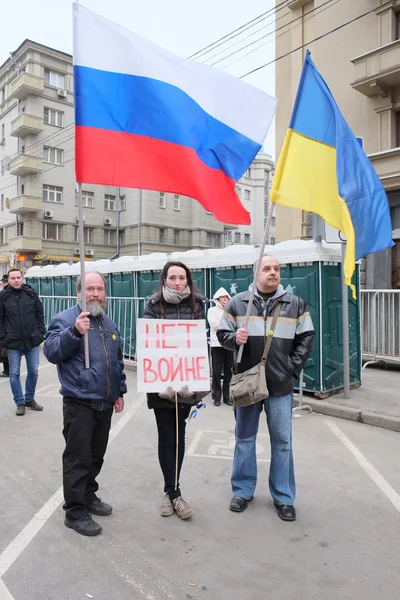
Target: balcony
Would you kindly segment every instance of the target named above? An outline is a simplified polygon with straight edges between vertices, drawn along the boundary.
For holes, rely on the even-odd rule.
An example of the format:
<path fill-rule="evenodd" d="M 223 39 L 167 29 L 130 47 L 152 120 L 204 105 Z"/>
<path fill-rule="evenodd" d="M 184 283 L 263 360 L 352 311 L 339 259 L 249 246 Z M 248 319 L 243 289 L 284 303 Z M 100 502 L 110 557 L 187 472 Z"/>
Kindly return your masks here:
<path fill-rule="evenodd" d="M 10 199 L 8 206 L 9 212 L 15 214 L 22 214 L 26 213 L 39 212 L 42 208 L 42 198 L 28 195 L 20 195 Z"/>
<path fill-rule="evenodd" d="M 35 135 L 43 131 L 43 118 L 23 113 L 11 122 L 11 136 L 23 138 L 29 135 Z"/>
<path fill-rule="evenodd" d="M 386 97 L 388 89 L 400 85 L 400 40 L 396 41 L 351 60 L 355 66 L 356 77 L 355 81 L 351 84 L 354 89 L 369 97 L 378 96 Z"/>
<path fill-rule="evenodd" d="M 37 252 L 42 250 L 42 238 L 35 236 L 27 236 L 23 235 L 9 239 L 9 250 L 28 251 L 32 251 Z"/>
<path fill-rule="evenodd" d="M 386 190 L 399 189 L 400 187 L 400 147 L 368 155 L 368 157 L 373 165 Z"/>
<path fill-rule="evenodd" d="M 42 95 L 44 88 L 44 79 L 40 77 L 27 73 L 21 73 L 11 84 L 11 89 L 9 99 L 13 99 L 13 98 L 21 100 L 31 95 Z"/>
<path fill-rule="evenodd" d="M 24 176 L 33 174 L 37 174 L 41 172 L 43 163 L 42 158 L 25 154 L 22 154 L 12 161 L 10 165 L 10 174 L 16 176 Z"/>

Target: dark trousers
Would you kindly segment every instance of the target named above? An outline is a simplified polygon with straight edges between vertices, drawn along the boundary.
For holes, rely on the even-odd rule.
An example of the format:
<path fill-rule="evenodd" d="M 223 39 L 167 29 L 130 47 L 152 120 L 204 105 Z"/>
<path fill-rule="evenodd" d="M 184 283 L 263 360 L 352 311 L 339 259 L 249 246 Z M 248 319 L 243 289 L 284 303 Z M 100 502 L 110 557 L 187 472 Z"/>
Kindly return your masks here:
<path fill-rule="evenodd" d="M 224 401 L 229 400 L 229 387 L 232 375 L 233 357 L 233 352 L 220 347 L 211 347 L 212 373 L 212 396 L 213 400 L 221 401 L 221 391 L 222 391 Z M 221 379 L 222 369 L 224 370 L 223 385 L 223 389 L 221 390 Z"/>
<path fill-rule="evenodd" d="M 168 493 L 171 499 L 175 499 L 181 495 L 179 487 L 179 478 L 185 450 L 185 438 L 186 420 L 189 415 L 191 407 L 186 405 L 178 409 L 178 467 L 177 488 L 175 488 L 176 454 L 176 414 L 175 407 L 171 408 L 155 408 L 154 410 L 158 431 L 158 454 L 160 466 L 164 477 L 164 492 Z"/>
<path fill-rule="evenodd" d="M 107 446 L 113 410 L 112 408 L 102 411 L 97 411 L 85 405 L 69 401 L 63 403 L 63 412 L 64 424 L 63 433 L 66 445 L 63 455 L 63 469 L 64 509 L 69 520 L 78 519 L 88 514 L 87 505 L 93 502 L 97 498 L 96 494 L 98 487 L 96 479 L 102 467 Z"/>
<path fill-rule="evenodd" d="M 8 375 L 9 375 L 9 364 L 8 357 L 4 357 L 3 360 L 3 372 Z"/>

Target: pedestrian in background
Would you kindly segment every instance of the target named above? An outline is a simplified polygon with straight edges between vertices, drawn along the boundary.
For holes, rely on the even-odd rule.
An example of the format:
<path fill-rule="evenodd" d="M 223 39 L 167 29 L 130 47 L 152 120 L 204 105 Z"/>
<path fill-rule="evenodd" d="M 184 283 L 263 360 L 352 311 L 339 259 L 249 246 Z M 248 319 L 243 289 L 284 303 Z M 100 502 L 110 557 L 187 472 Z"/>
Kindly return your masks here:
<path fill-rule="evenodd" d="M 44 320 L 43 306 L 35 290 L 30 286 L 24 283 L 24 278 L 20 269 L 13 268 L 8 271 L 8 285 L 0 292 L 0 345 L 7 350 L 9 366 L 9 378 L 14 401 L 17 407 L 16 416 L 24 416 L 26 407 L 36 411 L 42 411 L 43 407 L 36 402 L 35 396 L 38 374 L 40 351 L 40 345 L 43 341 L 46 330 Z M 21 356 L 25 356 L 27 368 L 27 375 L 24 395 L 20 380 Z"/>
<path fill-rule="evenodd" d="M 63 478 L 65 525 L 86 537 L 101 534 L 102 528 L 90 515 L 109 516 L 113 508 L 95 495 L 99 487 L 96 479 L 101 470 L 107 446 L 113 410 L 118 413 L 124 409 L 124 395 L 127 391 L 120 337 L 116 324 L 104 313 L 107 303 L 105 280 L 99 272 L 86 273 L 83 288 L 79 276 L 76 284 L 78 304 L 56 315 L 51 321 L 44 345 L 45 356 L 52 363 L 56 364 L 61 387 L 60 392 L 63 397 L 63 433 L 66 445 L 63 455 Z M 85 367 L 84 334 L 88 335 L 90 367 Z M 86 295 L 86 312 L 82 312 L 82 294 Z"/>
<path fill-rule="evenodd" d="M 4 372 L 0 373 L 0 377 L 9 377 L 9 364 L 8 359 L 7 350 L 1 346 L 0 347 L 0 359 L 3 363 L 3 371 Z M 1 282 L 2 288 L 0 292 L 7 287 L 8 283 L 8 275 L 4 274 L 1 279 Z"/>
<path fill-rule="evenodd" d="M 194 393 L 186 386 L 176 395 L 171 387 L 167 386 L 166 390 L 162 393 L 147 393 L 148 407 L 154 411 L 158 432 L 158 454 L 160 466 L 164 477 L 164 494 L 160 510 L 161 516 L 166 517 L 175 513 L 183 520 L 191 517 L 193 510 L 182 497 L 179 482 L 179 478 L 185 451 L 185 438 L 186 422 L 192 406 L 196 404 L 205 394 Z M 159 290 L 148 300 L 144 314 L 144 318 L 153 319 L 187 320 L 192 319 L 205 319 L 204 300 L 193 283 L 191 273 L 187 266 L 180 262 L 167 262 L 161 273 Z"/>
<path fill-rule="evenodd" d="M 232 403 L 229 397 L 229 385 L 232 377 L 233 355 L 232 351 L 222 347 L 218 340 L 217 333 L 226 305 L 231 297 L 224 287 L 220 287 L 214 295 L 215 306 L 210 307 L 207 312 L 207 319 L 210 325 L 210 340 L 211 354 L 212 376 L 212 396 L 215 406 L 220 406 L 221 396 L 225 404 L 232 407 Z M 221 384 L 222 370 L 223 372 L 223 386 L 221 390 Z"/>

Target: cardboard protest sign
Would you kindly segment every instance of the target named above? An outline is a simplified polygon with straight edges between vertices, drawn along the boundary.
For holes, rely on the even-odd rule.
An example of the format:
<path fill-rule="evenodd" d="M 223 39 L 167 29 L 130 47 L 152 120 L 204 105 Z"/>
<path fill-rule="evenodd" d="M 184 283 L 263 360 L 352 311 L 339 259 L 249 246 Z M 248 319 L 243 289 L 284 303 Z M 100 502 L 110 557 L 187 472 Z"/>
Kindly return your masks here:
<path fill-rule="evenodd" d="M 137 392 L 163 392 L 169 385 L 177 392 L 187 385 L 191 391 L 208 391 L 210 387 L 210 374 L 205 322 L 204 320 L 179 320 L 149 319 L 138 319 L 136 331 L 137 365 Z"/>

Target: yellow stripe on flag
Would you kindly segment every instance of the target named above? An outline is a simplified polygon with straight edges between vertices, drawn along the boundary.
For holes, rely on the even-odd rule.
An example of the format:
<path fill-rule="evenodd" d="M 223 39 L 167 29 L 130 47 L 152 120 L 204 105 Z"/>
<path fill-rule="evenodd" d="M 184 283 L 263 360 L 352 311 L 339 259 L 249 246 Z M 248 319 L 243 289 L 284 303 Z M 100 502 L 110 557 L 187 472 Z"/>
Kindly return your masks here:
<path fill-rule="evenodd" d="M 355 268 L 355 235 L 349 211 L 346 204 L 338 193 L 336 169 L 336 152 L 335 148 L 311 139 L 289 129 L 286 136 L 276 169 L 271 192 L 271 201 L 277 204 L 310 212 L 317 214 L 329 224 L 344 233 L 347 239 L 346 252 L 344 267 L 345 279 L 346 284 L 351 287 L 354 298 L 356 289 L 351 283 L 352 276 Z"/>

